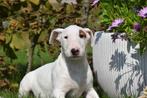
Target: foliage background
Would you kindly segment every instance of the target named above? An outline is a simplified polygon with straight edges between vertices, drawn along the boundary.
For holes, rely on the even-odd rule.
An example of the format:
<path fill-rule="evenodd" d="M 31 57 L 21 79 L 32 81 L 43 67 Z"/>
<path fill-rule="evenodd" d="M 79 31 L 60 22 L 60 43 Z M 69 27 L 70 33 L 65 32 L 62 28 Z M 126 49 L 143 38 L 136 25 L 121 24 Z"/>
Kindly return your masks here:
<path fill-rule="evenodd" d="M 120 17 L 124 17 L 129 23 L 125 24 L 124 27 L 129 26 L 127 27 L 132 28 L 132 23 L 136 21 L 140 21 L 133 13 L 137 10 L 147 5 L 146 0 L 101 0 L 93 6 L 91 4 L 93 0 L 77 0 L 77 4 L 71 4 L 69 3 L 61 4 L 62 0 L 0 0 L 0 90 L 5 91 L 3 90 L 17 91 L 18 89 L 19 83 L 22 78 L 25 74 L 25 73 L 38 67 L 46 63 L 53 61 L 57 56 L 59 52 L 59 46 L 56 44 L 52 46 L 48 44 L 48 41 L 51 30 L 55 28 L 61 27 L 63 28 L 67 26 L 72 24 L 76 24 L 83 27 L 89 27 L 93 32 L 102 30 L 106 30 L 113 20 Z M 91 49 L 88 49 L 88 58 L 90 63 L 92 63 L 91 55 Z"/>
<path fill-rule="evenodd" d="M 17 91 L 18 89 L 19 83 L 23 76 L 28 72 L 44 64 L 52 61 L 56 58 L 59 53 L 59 47 L 57 43 L 53 46 L 49 45 L 48 41 L 51 30 L 52 30 L 59 27 L 65 27 L 72 24 L 76 24 L 82 26 L 87 26 L 88 17 L 88 13 L 90 8 L 90 1 L 88 0 L 79 0 L 77 5 L 67 3 L 63 4 L 62 5 L 60 0 L 56 1 L 57 0 L 0 0 L 0 55 L 0 90 L 5 91 L 3 90 Z M 88 48 L 89 60 L 91 63 L 91 52 Z"/>

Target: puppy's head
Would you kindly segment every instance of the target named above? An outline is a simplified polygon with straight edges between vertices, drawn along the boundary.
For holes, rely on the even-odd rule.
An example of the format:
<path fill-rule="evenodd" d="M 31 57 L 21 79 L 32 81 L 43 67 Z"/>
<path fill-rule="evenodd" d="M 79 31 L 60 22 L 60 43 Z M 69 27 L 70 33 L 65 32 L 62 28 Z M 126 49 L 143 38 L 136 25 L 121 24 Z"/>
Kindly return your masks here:
<path fill-rule="evenodd" d="M 93 37 L 93 34 L 91 30 L 87 28 L 83 28 L 75 25 L 71 25 L 64 29 L 61 28 L 55 29 L 51 32 L 51 35 L 49 41 L 50 44 L 54 43 L 55 39 L 56 40 L 60 42 L 62 51 L 65 56 L 71 58 L 79 58 L 85 55 L 85 49 L 88 42 L 92 42 L 91 41 Z"/>

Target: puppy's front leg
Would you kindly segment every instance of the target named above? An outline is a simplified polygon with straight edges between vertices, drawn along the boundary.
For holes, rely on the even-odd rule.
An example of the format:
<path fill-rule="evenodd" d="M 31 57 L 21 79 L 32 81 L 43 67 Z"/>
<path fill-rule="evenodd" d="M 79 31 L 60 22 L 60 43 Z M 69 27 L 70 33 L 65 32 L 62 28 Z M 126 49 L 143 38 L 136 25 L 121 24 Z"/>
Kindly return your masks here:
<path fill-rule="evenodd" d="M 93 89 L 95 88 L 90 88 L 87 92 L 86 98 L 99 98 L 99 97 L 95 90 Z"/>
<path fill-rule="evenodd" d="M 54 90 L 53 93 L 53 98 L 65 98 L 65 93 L 59 90 Z"/>

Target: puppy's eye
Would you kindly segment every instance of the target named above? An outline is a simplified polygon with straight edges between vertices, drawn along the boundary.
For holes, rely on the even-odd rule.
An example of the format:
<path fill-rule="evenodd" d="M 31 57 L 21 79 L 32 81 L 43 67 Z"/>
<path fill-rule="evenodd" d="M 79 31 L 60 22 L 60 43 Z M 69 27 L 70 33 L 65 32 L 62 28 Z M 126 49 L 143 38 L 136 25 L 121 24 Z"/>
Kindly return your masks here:
<path fill-rule="evenodd" d="M 86 37 L 82 34 L 78 35 L 81 37 L 79 38 L 83 38 Z"/>
<path fill-rule="evenodd" d="M 64 36 L 65 39 L 68 39 L 68 36 Z"/>
<path fill-rule="evenodd" d="M 79 33 L 79 37 L 82 38 L 86 38 L 86 35 L 83 31 Z"/>

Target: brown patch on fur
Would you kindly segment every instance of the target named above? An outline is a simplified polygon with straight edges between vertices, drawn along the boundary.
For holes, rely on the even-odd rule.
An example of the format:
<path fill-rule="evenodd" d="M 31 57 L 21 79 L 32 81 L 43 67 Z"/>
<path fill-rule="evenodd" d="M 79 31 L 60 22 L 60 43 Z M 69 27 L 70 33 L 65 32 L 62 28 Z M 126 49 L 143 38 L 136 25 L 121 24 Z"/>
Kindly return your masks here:
<path fill-rule="evenodd" d="M 79 33 L 79 37 L 82 38 L 86 38 L 86 35 L 84 31 L 80 30 Z"/>

